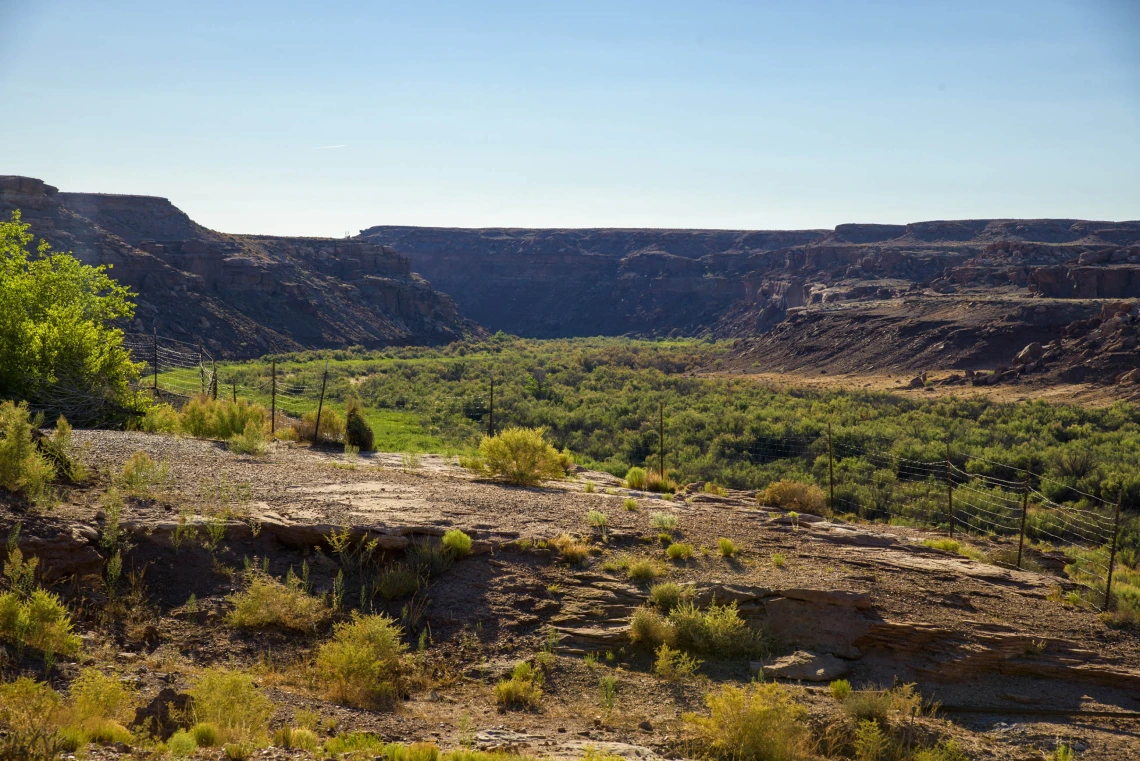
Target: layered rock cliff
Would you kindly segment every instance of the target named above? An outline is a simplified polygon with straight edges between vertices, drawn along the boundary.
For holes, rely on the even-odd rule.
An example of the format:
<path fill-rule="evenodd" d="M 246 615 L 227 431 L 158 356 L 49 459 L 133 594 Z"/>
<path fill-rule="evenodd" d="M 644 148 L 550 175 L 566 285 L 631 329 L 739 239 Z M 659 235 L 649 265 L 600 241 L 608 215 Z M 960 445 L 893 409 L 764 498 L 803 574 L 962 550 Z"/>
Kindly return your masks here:
<path fill-rule="evenodd" d="M 393 344 L 445 343 L 483 330 L 460 315 L 451 299 L 413 271 L 409 260 L 388 246 L 361 240 L 225 235 L 199 225 L 165 199 L 156 197 L 62 192 L 34 178 L 0 176 L 0 217 L 6 219 L 18 208 L 33 234 L 48 241 L 56 250 L 69 251 L 88 264 L 110 264 L 112 276 L 138 292 L 138 311 L 130 329 L 206 344 L 217 355 L 235 357 L 256 356 L 273 351 L 352 346 L 380 347 Z"/>

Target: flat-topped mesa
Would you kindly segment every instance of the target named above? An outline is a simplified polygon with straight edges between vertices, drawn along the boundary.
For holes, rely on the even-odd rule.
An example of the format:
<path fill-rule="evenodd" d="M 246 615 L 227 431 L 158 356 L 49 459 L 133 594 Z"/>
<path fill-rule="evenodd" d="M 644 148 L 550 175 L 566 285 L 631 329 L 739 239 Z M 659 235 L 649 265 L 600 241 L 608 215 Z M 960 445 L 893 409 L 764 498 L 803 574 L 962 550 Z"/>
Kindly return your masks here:
<path fill-rule="evenodd" d="M 58 189 L 38 179 L 14 175 L 0 175 L 0 204 L 9 204 L 23 208 L 34 209 L 40 209 L 49 204 L 51 197 L 58 193 Z"/>

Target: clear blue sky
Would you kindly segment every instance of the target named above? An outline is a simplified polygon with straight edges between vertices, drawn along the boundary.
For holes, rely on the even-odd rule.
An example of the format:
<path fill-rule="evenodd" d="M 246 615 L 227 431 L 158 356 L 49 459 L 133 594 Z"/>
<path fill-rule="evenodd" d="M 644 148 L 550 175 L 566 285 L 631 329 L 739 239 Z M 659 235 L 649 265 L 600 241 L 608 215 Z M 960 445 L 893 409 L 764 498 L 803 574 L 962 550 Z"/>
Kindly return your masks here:
<path fill-rule="evenodd" d="M 62 189 L 163 195 L 205 225 L 228 232 L 339 235 L 374 224 L 754 228 L 830 227 L 843 222 L 892 222 L 971 217 L 1140 218 L 1140 1 L 1136 0 L 702 2 L 320 2 L 0 0 L 0 172 L 37 176 Z"/>

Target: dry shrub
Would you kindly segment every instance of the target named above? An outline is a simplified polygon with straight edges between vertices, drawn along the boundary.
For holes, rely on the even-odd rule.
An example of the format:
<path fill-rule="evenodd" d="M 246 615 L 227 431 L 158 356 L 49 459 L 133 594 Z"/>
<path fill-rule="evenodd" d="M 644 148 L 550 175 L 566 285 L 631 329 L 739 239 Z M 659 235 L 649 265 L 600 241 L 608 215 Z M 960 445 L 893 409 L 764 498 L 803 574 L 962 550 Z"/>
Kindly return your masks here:
<path fill-rule="evenodd" d="M 771 484 L 762 492 L 758 496 L 758 502 L 763 505 L 774 506 L 791 511 L 803 512 L 817 515 L 823 513 L 825 506 L 825 493 L 817 486 L 789 480 L 781 480 Z"/>
<path fill-rule="evenodd" d="M 630 630 L 630 638 L 633 643 L 642 645 L 655 649 L 664 644 L 672 644 L 676 638 L 676 633 L 672 624 L 663 616 L 657 612 L 647 607 L 640 607 L 634 613 L 631 619 Z"/>
<path fill-rule="evenodd" d="M 676 482 L 667 476 L 663 477 L 657 471 L 652 471 L 647 473 L 644 487 L 646 491 L 657 493 L 666 493 L 671 494 L 676 492 L 677 486 Z"/>
<path fill-rule="evenodd" d="M 227 615 L 227 622 L 233 627 L 243 629 L 255 629 L 275 626 L 300 631 L 313 631 L 331 615 L 324 599 L 307 594 L 300 580 L 290 577 L 285 583 L 259 573 L 251 573 L 246 591 L 229 596 L 228 600 L 235 608 Z"/>
<path fill-rule="evenodd" d="M 207 395 L 197 395 L 184 405 L 179 416 L 182 430 L 193 437 L 227 440 L 243 434 L 251 423 L 263 432 L 269 425 L 269 413 L 263 406 L 242 400 L 234 401 L 223 399 L 216 400 Z"/>
<path fill-rule="evenodd" d="M 330 700 L 361 708 L 379 707 L 388 704 L 402 693 L 402 682 L 405 672 L 404 653 L 407 646 L 401 641 L 402 629 L 391 619 L 382 615 L 362 616 L 354 613 L 354 620 L 336 625 L 332 640 L 322 645 L 318 653 L 315 666 L 319 681 Z"/>
<path fill-rule="evenodd" d="M 588 557 L 589 553 L 589 548 L 587 544 L 580 540 L 567 534 L 562 534 L 552 539 L 548 543 L 558 551 L 562 559 L 569 563 L 574 564 L 580 563 Z"/>
<path fill-rule="evenodd" d="M 673 582 L 663 582 L 652 587 L 649 594 L 650 601 L 661 613 L 666 615 L 679 604 L 691 596 L 692 591 L 689 587 L 685 587 Z"/>
<path fill-rule="evenodd" d="M 539 484 L 543 480 L 564 478 L 568 460 L 544 439 L 546 429 L 511 427 L 491 437 L 484 436 L 480 444 L 478 458 L 464 458 L 462 465 L 472 470 L 513 484 L 531 486 Z"/>
<path fill-rule="evenodd" d="M 725 606 L 712 605 L 704 612 L 690 602 L 682 602 L 669 612 L 669 620 L 675 632 L 676 643 L 684 649 L 721 657 L 732 657 L 756 655 L 764 651 L 761 635 L 739 616 L 735 603 Z"/>
<path fill-rule="evenodd" d="M 247 674 L 227 668 L 211 668 L 203 672 L 187 692 L 189 696 L 189 710 L 196 723 L 212 725 L 217 734 L 212 743 L 203 742 L 206 738 L 196 725 L 192 731 L 199 745 L 215 745 L 219 743 L 263 743 L 267 738 L 268 723 L 274 712 L 274 704 L 258 691 L 252 678 Z"/>
<path fill-rule="evenodd" d="M 726 686 L 707 695 L 705 701 L 709 711 L 709 716 L 686 714 L 683 720 L 693 732 L 699 745 L 712 757 L 740 761 L 798 761 L 809 757 L 809 734 L 806 724 L 807 712 L 782 685 L 771 683 L 754 683 L 745 687 Z"/>
<path fill-rule="evenodd" d="M 647 473 L 643 468 L 637 467 L 631 467 L 627 472 L 624 480 L 628 488 L 639 490 L 644 490 L 646 485 L 647 477 Z"/>
<path fill-rule="evenodd" d="M 336 410 L 326 406 L 321 410 L 320 425 L 320 441 L 340 441 L 344 438 L 346 424 L 344 419 Z M 296 426 L 299 438 L 303 441 L 313 441 L 316 422 L 316 410 L 304 413 L 300 423 Z"/>

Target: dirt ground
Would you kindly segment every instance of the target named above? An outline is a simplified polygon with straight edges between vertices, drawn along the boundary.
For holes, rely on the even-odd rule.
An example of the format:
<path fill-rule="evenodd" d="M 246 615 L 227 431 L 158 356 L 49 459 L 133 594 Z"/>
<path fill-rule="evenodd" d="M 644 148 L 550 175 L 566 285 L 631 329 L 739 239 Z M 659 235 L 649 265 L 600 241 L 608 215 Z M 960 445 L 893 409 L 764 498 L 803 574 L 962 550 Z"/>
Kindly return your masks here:
<path fill-rule="evenodd" d="M 692 586 L 698 599 L 739 603 L 742 615 L 767 633 L 768 660 L 803 650 L 837 656 L 855 688 L 915 682 L 928 708 L 917 724 L 929 737 L 951 736 L 976 759 L 1044 759 L 1061 740 L 1079 749 L 1079 759 L 1140 759 L 1140 638 L 1134 630 L 1109 627 L 1094 611 L 1060 603 L 1065 579 L 988 565 L 921 546 L 931 534 L 910 528 L 833 523 L 757 505 L 751 493 L 681 495 L 672 501 L 622 488 L 612 476 L 589 472 L 533 489 L 476 481 L 450 458 L 427 456 L 412 464 L 395 454 L 345 455 L 282 444 L 261 458 L 233 455 L 214 442 L 122 432 L 76 431 L 94 475 L 47 515 L 0 504 L 0 531 L 22 522 L 21 543 L 61 570 L 51 581 L 73 604 L 89 660 L 132 677 L 147 701 L 164 689 L 184 690 L 203 666 L 226 664 L 251 669 L 278 707 L 274 725 L 291 722 L 299 709 L 319 713 L 322 731 L 368 730 L 396 740 L 519 750 L 561 758 L 581 757 L 588 747 L 632 758 L 691 756 L 681 715 L 703 710 L 703 694 L 721 683 L 745 683 L 754 677 L 750 658 L 706 658 L 695 678 L 666 682 L 653 674 L 653 655 L 628 642 L 628 618 L 647 598 L 649 585 L 630 582 L 616 560 L 645 557 L 657 563 L 664 579 Z M 243 566 L 266 563 L 275 577 L 307 567 L 315 592 L 328 592 L 345 564 L 328 546 L 327 535 L 343 527 L 379 541 L 378 564 L 399 561 L 408 545 L 459 527 L 476 540 L 472 556 L 458 560 L 413 598 L 368 601 L 407 626 L 420 675 L 407 700 L 387 711 L 367 711 L 327 702 L 306 676 L 306 664 L 328 633 L 238 632 L 224 623 L 230 595 L 244 588 Z M 138 609 L 114 622 L 99 617 L 97 536 L 106 529 L 102 502 L 112 477 L 137 450 L 146 452 L 166 469 L 150 495 L 127 499 L 123 520 L 134 545 L 124 565 L 143 570 Z M 493 701 L 492 684 L 545 647 L 554 649 L 539 710 L 503 711 Z M 842 720 L 824 682 L 790 682 L 816 723 Z M 589 541 L 590 556 L 572 565 L 539 543 L 565 532 Z M 668 561 L 654 514 L 676 516 L 670 540 L 692 544 L 692 559 Z M 225 537 L 211 553 L 200 530 L 211 516 L 225 518 Z M 598 698 L 601 675 L 617 677 L 616 704 L 607 712 Z M 199 533 L 181 546 L 170 540 L 180 519 Z M 58 664 L 53 680 L 62 689 L 79 665 Z M 720 537 L 733 539 L 740 551 L 726 559 L 715 551 Z M 590 510 L 607 514 L 606 531 L 586 524 Z M 5 673 L 35 671 L 35 663 L 8 661 Z M 358 592 L 350 572 L 345 598 L 355 608 Z M 113 757 L 117 751 L 103 747 L 90 757 Z"/>

